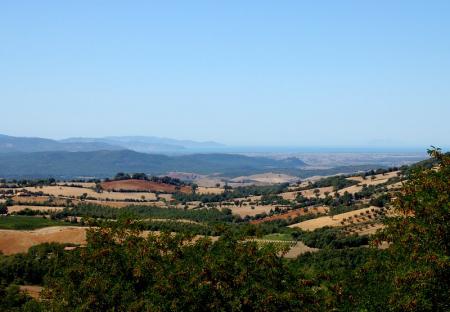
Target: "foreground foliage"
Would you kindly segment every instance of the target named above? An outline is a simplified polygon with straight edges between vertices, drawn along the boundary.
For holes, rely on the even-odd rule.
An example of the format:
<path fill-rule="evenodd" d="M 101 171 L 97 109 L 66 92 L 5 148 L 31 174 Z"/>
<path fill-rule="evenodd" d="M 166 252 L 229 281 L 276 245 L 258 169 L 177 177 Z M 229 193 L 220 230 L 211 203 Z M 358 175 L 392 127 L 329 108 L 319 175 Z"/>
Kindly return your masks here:
<path fill-rule="evenodd" d="M 55 311 L 234 311 L 251 310 L 256 311 L 315 310 L 319 309 L 319 297 L 299 274 L 292 272 L 279 255 L 280 250 L 270 245 L 259 248 L 254 242 L 242 242 L 226 235 L 215 242 L 204 238 L 195 239 L 191 236 L 165 234 L 144 238 L 134 231 L 119 228 L 94 230 L 89 233 L 87 247 L 70 254 L 63 261 L 61 269 L 50 281 L 47 296 L 49 307 Z"/>
<path fill-rule="evenodd" d="M 389 257 L 383 264 L 387 270 L 393 272 L 393 276 L 390 282 L 393 290 L 389 297 L 389 304 L 395 309 L 401 311 L 415 311 L 419 310 L 438 311 L 450 311 L 450 193 L 450 155 L 443 154 L 437 149 L 428 151 L 434 160 L 435 166 L 431 167 L 418 167 L 413 170 L 402 192 L 398 194 L 395 205 L 398 216 L 390 218 L 386 221 L 387 226 L 377 238 L 377 242 L 386 241 L 391 244 L 388 250 Z"/>

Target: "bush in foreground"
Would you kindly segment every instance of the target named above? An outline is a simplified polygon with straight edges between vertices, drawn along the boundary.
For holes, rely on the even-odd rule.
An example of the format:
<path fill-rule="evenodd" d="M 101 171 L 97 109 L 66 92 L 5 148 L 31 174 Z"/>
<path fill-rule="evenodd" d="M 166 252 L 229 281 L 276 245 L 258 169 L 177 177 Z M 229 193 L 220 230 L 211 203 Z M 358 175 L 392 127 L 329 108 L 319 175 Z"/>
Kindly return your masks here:
<path fill-rule="evenodd" d="M 191 236 L 165 234 L 143 237 L 139 232 L 119 227 L 115 229 L 107 228 L 90 230 L 87 247 L 69 254 L 61 263 L 60 269 L 55 278 L 51 279 L 46 294 L 48 308 L 57 311 L 246 311 L 292 311 L 319 310 L 320 292 L 313 292 L 312 282 L 303 280 L 298 274 L 294 274 L 279 255 L 282 251 L 271 245 L 258 247 L 256 243 L 239 241 L 227 235 L 214 242 L 205 238 L 195 238 Z"/>

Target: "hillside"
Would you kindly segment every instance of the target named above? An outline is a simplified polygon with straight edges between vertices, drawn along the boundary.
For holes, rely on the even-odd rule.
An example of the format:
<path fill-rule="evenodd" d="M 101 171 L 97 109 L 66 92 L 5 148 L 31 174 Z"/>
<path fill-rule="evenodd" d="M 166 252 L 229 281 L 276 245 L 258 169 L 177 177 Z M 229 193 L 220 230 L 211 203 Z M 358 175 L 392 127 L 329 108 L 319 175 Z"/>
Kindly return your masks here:
<path fill-rule="evenodd" d="M 242 295 L 242 302 L 247 302 L 247 290 L 251 293 L 265 281 L 263 298 L 281 294 L 272 304 L 272 311 L 300 311 L 312 301 L 311 311 L 372 311 L 371 307 L 382 307 L 402 296 L 396 311 L 447 311 L 443 309 L 420 309 L 414 298 L 421 296 L 425 300 L 420 306 L 447 305 L 448 255 L 447 249 L 448 225 L 448 190 L 450 158 L 436 152 L 435 167 L 417 166 L 417 172 L 407 167 L 383 169 L 350 175 L 340 175 L 309 181 L 278 184 L 231 187 L 227 185 L 197 188 L 169 178 L 147 177 L 144 181 L 122 173 L 101 183 L 45 180 L 11 181 L 0 183 L 0 246 L 3 277 L 9 286 L 18 280 L 23 281 L 16 293 L 25 292 L 42 303 L 56 306 L 76 298 L 90 298 L 94 295 L 89 286 L 94 277 L 102 287 L 94 299 L 113 310 L 117 304 L 109 299 L 118 296 L 124 311 L 145 299 L 153 305 L 154 299 L 149 292 L 165 296 L 161 303 L 172 302 L 165 311 L 182 310 L 194 302 L 198 311 L 210 303 L 209 297 L 217 292 L 208 288 L 203 292 L 191 291 L 216 283 L 215 289 L 238 289 L 234 297 Z M 413 292 L 397 289 L 405 270 L 410 277 L 401 287 L 415 286 Z M 42 289 L 52 290 L 53 297 L 40 301 Z M 225 164 L 228 156 L 235 161 L 234 155 L 216 155 L 218 163 Z M 257 297 L 250 306 L 264 306 L 259 311 L 266 311 L 267 302 L 258 303 Z M 129 297 L 124 289 L 132 289 L 139 297 Z M 308 300 L 301 294 L 310 288 L 312 297 Z M 178 304 L 180 294 L 190 302 Z M 167 295 L 166 286 L 177 290 Z M 200 154 L 196 159 L 211 161 Z M 278 281 L 283 281 L 276 288 L 270 288 Z M 436 294 L 429 299 L 429 288 Z M 77 301 L 70 304 L 77 307 L 81 304 Z M 226 294 L 221 292 L 217 298 L 223 298 Z M 267 178 L 262 174 L 253 178 Z M 142 291 L 142 280 L 147 289 Z M 347 295 L 342 297 L 335 289 Z M 29 289 L 37 289 L 33 295 Z M 94 304 L 89 310 L 97 310 Z"/>
<path fill-rule="evenodd" d="M 70 142 L 64 143 L 59 141 L 48 139 L 32 137 L 17 137 L 2 135 L 0 133 L 0 153 L 23 152 L 34 152 L 57 151 L 64 151 L 71 152 L 86 151 L 109 150 L 119 150 L 124 148 L 103 142 Z"/>
<path fill-rule="evenodd" d="M 127 149 L 139 152 L 148 153 L 174 153 L 187 152 L 191 153 L 220 148 L 224 145 L 214 142 L 199 142 L 188 140 L 179 140 L 167 138 L 140 136 L 134 136 L 95 138 L 70 138 L 61 140 L 57 140 L 35 137 L 19 137 L 4 135 L 0 135 L 0 153 L 21 152 L 41 152 L 58 151 L 81 152 L 105 150 L 120 150 Z"/>
<path fill-rule="evenodd" d="M 294 159 L 278 160 L 261 157 L 250 157 L 241 155 L 219 154 L 200 154 L 177 156 L 171 156 L 139 153 L 127 150 L 115 151 L 73 152 L 48 152 L 0 154 L 0 176 L 4 178 L 10 178 L 31 177 L 35 178 L 44 177 L 69 178 L 80 177 L 109 177 L 118 172 L 142 172 L 154 175 L 159 175 L 174 171 L 193 172 L 203 174 L 226 174 L 230 176 L 246 175 L 278 170 L 282 171 L 287 170 L 294 171 L 305 165 L 300 159 Z"/>
<path fill-rule="evenodd" d="M 124 180 L 119 180 L 103 182 L 100 184 L 103 190 L 112 191 L 144 191 L 151 192 L 174 193 L 180 191 L 180 192 L 189 193 L 191 192 L 191 187 L 187 186 L 178 186 L 165 183 L 150 181 L 146 180 L 130 179 Z"/>
<path fill-rule="evenodd" d="M 115 137 L 93 138 L 70 138 L 62 140 L 59 142 L 70 143 L 93 143 L 106 144 L 145 153 L 165 153 L 194 152 L 209 149 L 221 148 L 224 145 L 214 142 L 200 142 L 189 140 L 180 140 L 168 138 L 163 138 L 151 136 L 113 136 Z"/>

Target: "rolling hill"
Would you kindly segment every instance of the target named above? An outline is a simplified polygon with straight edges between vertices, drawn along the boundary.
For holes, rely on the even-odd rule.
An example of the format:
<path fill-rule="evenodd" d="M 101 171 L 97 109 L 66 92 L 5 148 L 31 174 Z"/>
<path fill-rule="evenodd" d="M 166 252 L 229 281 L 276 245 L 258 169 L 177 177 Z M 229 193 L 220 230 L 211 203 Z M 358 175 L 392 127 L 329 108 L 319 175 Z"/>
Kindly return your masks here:
<path fill-rule="evenodd" d="M 199 154 L 172 156 L 140 153 L 128 150 L 112 151 L 102 150 L 104 151 L 80 152 L 63 152 L 59 151 L 49 152 L 17 153 L 6 153 L 0 154 L 0 177 L 7 178 L 35 178 L 48 177 L 63 178 L 86 177 L 108 177 L 120 172 L 142 172 L 154 175 L 160 175 L 175 171 L 184 172 L 193 172 L 201 174 L 220 174 L 230 176 L 238 176 L 273 171 L 293 171 L 298 170 L 306 164 L 297 158 L 291 158 L 280 160 L 261 157 L 253 157 L 229 154 Z"/>
<path fill-rule="evenodd" d="M 18 137 L 3 135 L 0 134 L 0 153 L 25 152 L 35 152 L 58 151 L 76 152 L 85 151 L 110 150 L 119 150 L 124 148 L 116 146 L 103 142 L 61 142 L 56 140 L 33 137 Z"/>
<path fill-rule="evenodd" d="M 199 142 L 188 140 L 180 140 L 147 136 L 130 136 L 116 137 L 94 138 L 70 138 L 61 140 L 57 140 L 35 137 L 17 137 L 0 134 L 0 153 L 21 152 L 44 152 L 55 151 L 82 152 L 106 150 L 121 150 L 126 149 L 144 153 L 191 153 L 223 148 L 224 145 L 214 142 Z"/>

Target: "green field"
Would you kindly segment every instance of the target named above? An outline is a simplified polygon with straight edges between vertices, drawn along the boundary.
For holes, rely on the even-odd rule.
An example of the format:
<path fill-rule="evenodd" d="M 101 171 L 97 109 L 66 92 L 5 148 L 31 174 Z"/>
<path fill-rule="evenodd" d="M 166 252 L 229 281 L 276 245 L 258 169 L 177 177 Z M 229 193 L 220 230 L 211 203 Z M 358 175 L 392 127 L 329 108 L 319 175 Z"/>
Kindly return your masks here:
<path fill-rule="evenodd" d="M 61 225 L 61 222 L 56 221 L 42 218 L 43 217 L 21 216 L 0 216 L 0 229 L 21 230 L 32 230 L 46 227 L 50 226 Z"/>

